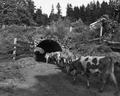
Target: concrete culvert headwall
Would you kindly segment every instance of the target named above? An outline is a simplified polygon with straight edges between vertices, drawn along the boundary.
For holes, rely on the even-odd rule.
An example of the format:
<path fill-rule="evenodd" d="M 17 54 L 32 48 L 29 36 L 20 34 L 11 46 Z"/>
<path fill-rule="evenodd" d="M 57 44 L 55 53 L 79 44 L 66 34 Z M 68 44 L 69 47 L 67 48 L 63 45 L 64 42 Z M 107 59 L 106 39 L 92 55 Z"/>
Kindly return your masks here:
<path fill-rule="evenodd" d="M 43 49 L 44 51 L 44 53 L 39 52 L 41 51 L 36 51 L 35 53 L 35 57 L 36 61 L 40 61 L 45 62 L 45 54 L 48 53 L 59 51 L 62 51 L 62 49 L 59 43 L 53 40 L 51 40 L 47 39 L 42 41 L 36 46 Z"/>

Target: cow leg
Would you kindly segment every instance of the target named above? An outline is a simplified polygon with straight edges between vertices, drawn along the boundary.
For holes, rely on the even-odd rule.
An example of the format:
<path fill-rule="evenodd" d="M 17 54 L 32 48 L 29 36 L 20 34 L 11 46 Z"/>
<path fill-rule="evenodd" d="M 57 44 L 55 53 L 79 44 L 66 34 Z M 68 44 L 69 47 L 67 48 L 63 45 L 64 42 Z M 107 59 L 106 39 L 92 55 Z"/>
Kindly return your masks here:
<path fill-rule="evenodd" d="M 70 70 L 70 66 L 67 65 L 65 66 L 67 74 L 69 74 Z"/>
<path fill-rule="evenodd" d="M 87 88 L 90 88 L 90 81 L 88 76 L 87 81 Z"/>
<path fill-rule="evenodd" d="M 104 88 L 105 88 L 106 82 L 110 75 L 108 74 L 104 74 L 106 73 L 102 74 L 101 73 L 102 84 L 101 89 L 100 87 L 99 92 L 103 92 Z"/>
<path fill-rule="evenodd" d="M 63 67 L 64 69 L 64 63 L 62 62 L 58 62 L 58 63 L 62 69 Z"/>
<path fill-rule="evenodd" d="M 50 57 L 46 56 L 45 55 L 46 63 L 48 63 L 48 58 Z"/>
<path fill-rule="evenodd" d="M 48 63 L 48 58 L 46 58 L 46 63 Z"/>
<path fill-rule="evenodd" d="M 60 63 L 60 59 L 58 57 L 57 60 L 56 60 L 58 64 Z"/>
<path fill-rule="evenodd" d="M 74 74 L 72 74 L 73 76 L 73 81 L 76 81 L 77 73 L 75 69 L 74 69 L 72 73 Z"/>
<path fill-rule="evenodd" d="M 118 88 L 118 86 L 116 78 L 114 74 L 114 73 L 109 74 L 111 75 L 111 79 L 112 79 L 114 83 L 116 88 Z"/>
<path fill-rule="evenodd" d="M 88 70 L 87 69 L 85 75 L 87 79 L 87 88 L 90 88 L 90 71 Z"/>
<path fill-rule="evenodd" d="M 78 73 L 77 75 L 77 70 L 74 69 L 72 72 L 73 80 L 73 84 L 77 83 L 76 82 L 77 77 Z"/>
<path fill-rule="evenodd" d="M 119 92 L 118 84 L 114 73 L 111 73 L 110 75 L 112 80 L 113 80 L 114 85 L 115 83 L 116 90 L 115 94 L 118 94 Z"/>
<path fill-rule="evenodd" d="M 51 61 L 55 64 L 57 65 L 57 61 L 55 57 L 53 57 Z"/>

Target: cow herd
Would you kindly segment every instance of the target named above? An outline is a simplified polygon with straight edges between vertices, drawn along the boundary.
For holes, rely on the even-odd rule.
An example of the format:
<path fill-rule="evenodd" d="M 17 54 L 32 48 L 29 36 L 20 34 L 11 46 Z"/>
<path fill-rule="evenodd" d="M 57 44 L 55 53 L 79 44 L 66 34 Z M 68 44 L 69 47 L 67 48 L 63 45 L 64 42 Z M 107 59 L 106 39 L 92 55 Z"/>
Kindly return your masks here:
<path fill-rule="evenodd" d="M 96 75 L 99 76 L 101 80 L 100 79 L 101 83 L 101 86 L 99 90 L 100 92 L 104 91 L 104 88 L 107 82 L 107 80 L 111 79 L 113 82 L 115 86 L 116 90 L 117 93 L 119 90 L 118 85 L 115 74 L 114 73 L 114 67 L 115 63 L 112 57 L 110 56 L 80 56 L 82 55 L 78 56 L 75 55 L 71 52 L 67 51 L 64 51 L 60 52 L 56 52 L 46 53 L 45 57 L 46 59 L 46 63 L 53 63 L 57 65 L 66 71 L 66 73 L 71 75 L 73 79 L 74 82 L 79 75 L 80 75 L 85 77 L 86 79 L 86 85 L 88 89 L 90 86 L 90 76 L 94 74 L 98 74 Z"/>

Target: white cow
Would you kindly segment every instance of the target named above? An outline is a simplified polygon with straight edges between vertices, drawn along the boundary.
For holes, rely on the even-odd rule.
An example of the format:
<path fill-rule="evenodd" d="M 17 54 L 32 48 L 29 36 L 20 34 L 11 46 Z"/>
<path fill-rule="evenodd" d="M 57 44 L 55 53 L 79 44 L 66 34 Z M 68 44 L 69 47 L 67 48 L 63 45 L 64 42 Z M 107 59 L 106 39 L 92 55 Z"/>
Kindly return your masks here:
<path fill-rule="evenodd" d="M 47 64 L 49 60 L 49 58 L 50 58 L 54 57 L 56 60 L 58 64 L 60 60 L 60 52 L 58 51 L 59 52 L 55 52 L 47 53 L 45 54 L 46 62 Z"/>

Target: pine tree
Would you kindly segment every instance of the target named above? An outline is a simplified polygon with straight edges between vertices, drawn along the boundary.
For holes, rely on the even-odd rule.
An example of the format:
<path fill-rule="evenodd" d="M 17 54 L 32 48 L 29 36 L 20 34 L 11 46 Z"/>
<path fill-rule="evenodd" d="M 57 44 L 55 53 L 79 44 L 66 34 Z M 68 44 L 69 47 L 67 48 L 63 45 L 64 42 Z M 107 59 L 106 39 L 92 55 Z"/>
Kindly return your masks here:
<path fill-rule="evenodd" d="M 0 11 L 0 20 L 2 24 L 8 24 L 17 23 L 19 20 L 18 16 L 16 12 L 17 10 L 16 9 L 17 5 L 16 7 L 16 1 L 14 0 L 5 0 L 7 1 L 1 0 L 0 3 L 1 8 Z"/>
<path fill-rule="evenodd" d="M 51 14 L 50 12 L 49 18 L 49 22 L 53 21 L 54 19 L 54 5 L 52 5 Z"/>
<path fill-rule="evenodd" d="M 28 8 L 29 11 L 32 17 L 33 17 L 35 8 L 34 3 L 32 0 L 27 0 Z"/>
<path fill-rule="evenodd" d="M 56 7 L 57 9 L 57 11 L 58 19 L 61 15 L 61 7 L 59 2 Z"/>
<path fill-rule="evenodd" d="M 73 20 L 74 18 L 74 11 L 71 4 L 67 4 L 67 8 L 66 15 L 69 19 L 70 17 L 70 20 Z"/>
<path fill-rule="evenodd" d="M 20 24 L 25 23 L 23 24 L 31 25 L 33 22 L 34 24 L 34 22 L 29 10 L 28 3 L 29 2 L 26 2 L 30 0 L 2 0 L 0 2 L 1 9 L 0 10 L 0 20 L 2 24 L 8 24 L 6 25 L 15 24 Z"/>
<path fill-rule="evenodd" d="M 54 14 L 54 5 L 52 5 L 52 9 L 50 14 Z"/>
<path fill-rule="evenodd" d="M 74 7 L 74 17 L 77 21 L 80 17 L 80 9 L 78 7 Z"/>
<path fill-rule="evenodd" d="M 42 25 L 41 19 L 42 15 L 42 11 L 41 7 L 37 9 L 35 15 L 34 20 L 35 18 L 35 22 L 39 25 Z"/>

